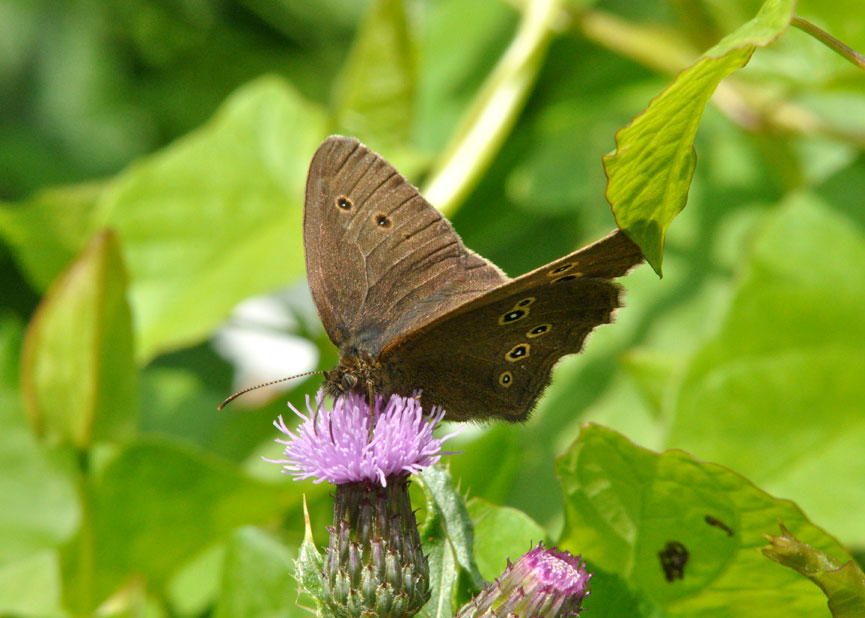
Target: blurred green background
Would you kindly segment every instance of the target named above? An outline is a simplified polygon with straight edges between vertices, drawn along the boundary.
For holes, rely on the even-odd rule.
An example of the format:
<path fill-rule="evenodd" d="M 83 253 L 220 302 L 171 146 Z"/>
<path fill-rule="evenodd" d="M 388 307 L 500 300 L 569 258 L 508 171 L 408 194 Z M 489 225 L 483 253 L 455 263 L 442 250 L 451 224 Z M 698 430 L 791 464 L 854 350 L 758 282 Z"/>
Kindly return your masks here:
<path fill-rule="evenodd" d="M 301 214 L 306 167 L 316 146 L 331 132 L 355 135 L 386 157 L 446 211 L 466 244 L 515 276 L 569 252 L 613 229 L 601 156 L 615 149 L 614 135 L 704 50 L 756 14 L 758 0 L 693 0 L 528 2 L 488 0 L 319 0 L 125 0 L 1 0 L 0 5 L 0 558 L 0 614 L 22 616 L 88 615 L 101 606 L 106 615 L 134 606 L 154 616 L 268 615 L 231 607 L 235 587 L 292 588 L 285 567 L 302 534 L 301 493 L 306 493 L 320 543 L 329 517 L 328 488 L 290 481 L 260 458 L 278 456 L 271 420 L 318 388 L 318 379 L 288 383 L 289 395 L 242 399 L 221 413 L 214 407 L 237 386 L 335 363 L 335 351 L 321 329 L 303 281 Z M 462 492 L 525 511 L 555 540 L 563 526 L 562 497 L 553 462 L 577 437 L 581 422 L 602 422 L 647 449 L 681 448 L 698 458 L 726 465 L 773 495 L 795 501 L 812 520 L 857 553 L 865 546 L 865 283 L 865 74 L 799 30 L 791 29 L 725 82 L 705 112 L 696 140 L 698 163 L 687 207 L 668 232 L 662 280 L 645 265 L 624 279 L 627 303 L 613 326 L 598 329 L 582 355 L 562 360 L 549 391 L 527 424 L 468 426 L 449 460 Z M 865 50 L 865 5 L 859 0 L 830 3 L 802 0 L 795 11 L 858 50 Z M 473 129 L 479 155 L 447 183 L 441 174 Z M 479 106 L 509 91 L 518 96 L 485 126 L 476 121 Z"/>

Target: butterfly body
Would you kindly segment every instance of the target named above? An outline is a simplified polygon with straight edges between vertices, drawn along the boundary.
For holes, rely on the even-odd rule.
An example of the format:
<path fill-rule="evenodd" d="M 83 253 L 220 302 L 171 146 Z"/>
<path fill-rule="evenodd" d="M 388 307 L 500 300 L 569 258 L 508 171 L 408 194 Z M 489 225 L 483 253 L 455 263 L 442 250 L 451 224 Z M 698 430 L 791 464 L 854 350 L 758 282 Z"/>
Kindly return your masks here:
<path fill-rule="evenodd" d="M 494 265 L 465 247 L 452 227 L 390 164 L 354 139 L 332 135 L 320 146 L 310 165 L 304 211 L 304 243 L 310 288 L 325 329 L 340 352 L 339 366 L 325 373 L 326 390 L 333 396 L 346 392 L 411 395 L 420 389 L 424 405 L 442 405 L 449 420 L 500 418 L 513 421 L 524 420 L 550 379 L 551 369 L 562 355 L 579 352 L 588 333 L 599 324 L 608 323 L 619 304 L 620 287 L 609 279 L 622 275 L 643 259 L 638 248 L 621 231 L 516 279 L 510 279 Z"/>

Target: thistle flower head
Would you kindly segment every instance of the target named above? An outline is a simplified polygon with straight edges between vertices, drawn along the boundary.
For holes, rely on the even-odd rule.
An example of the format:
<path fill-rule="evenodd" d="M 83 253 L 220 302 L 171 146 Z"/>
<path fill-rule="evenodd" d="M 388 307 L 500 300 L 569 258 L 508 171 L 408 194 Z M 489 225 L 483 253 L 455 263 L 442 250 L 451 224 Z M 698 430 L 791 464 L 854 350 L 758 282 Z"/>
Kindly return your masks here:
<path fill-rule="evenodd" d="M 283 465 L 283 472 L 294 476 L 296 480 L 314 478 L 316 483 L 326 480 L 334 484 L 364 482 L 387 486 L 387 478 L 411 475 L 439 461 L 443 442 L 457 432 L 449 434 L 439 439 L 433 436 L 433 431 L 444 416 L 444 411 L 434 407 L 429 417 L 425 418 L 418 398 L 393 395 L 384 406 L 382 397 L 376 397 L 374 416 L 366 398 L 360 394 L 349 393 L 337 399 L 329 411 L 323 405 L 323 391 L 316 396 L 315 408 L 307 395 L 308 416 L 288 404 L 303 421 L 294 431 L 290 430 L 281 416 L 273 424 L 289 438 L 276 440 L 285 446 L 284 459 L 268 460 Z M 375 425 L 370 433 L 370 422 Z"/>
<path fill-rule="evenodd" d="M 591 575 L 586 570 L 579 557 L 553 548 L 547 549 L 540 544 L 508 566 L 500 578 L 486 588 L 460 610 L 456 618 L 496 618 L 504 616 L 519 618 L 562 618 L 575 615 L 580 611 L 583 598 L 589 594 L 588 586 Z"/>

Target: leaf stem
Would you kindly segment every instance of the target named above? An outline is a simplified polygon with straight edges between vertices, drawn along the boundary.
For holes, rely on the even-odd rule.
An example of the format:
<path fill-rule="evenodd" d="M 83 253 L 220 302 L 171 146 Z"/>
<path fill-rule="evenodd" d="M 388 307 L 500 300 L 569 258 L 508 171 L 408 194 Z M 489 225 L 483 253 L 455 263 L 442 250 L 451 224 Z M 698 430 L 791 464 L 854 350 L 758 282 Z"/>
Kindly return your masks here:
<path fill-rule="evenodd" d="M 798 16 L 794 15 L 791 22 L 792 25 L 809 34 L 846 59 L 861 69 L 865 71 L 865 56 L 843 43 L 812 23 Z"/>
<path fill-rule="evenodd" d="M 524 3 L 523 16 L 516 33 L 507 49 L 483 85 L 449 144 L 445 149 L 422 192 L 428 200 L 447 216 L 451 216 L 465 196 L 488 166 L 515 122 L 516 118 L 539 71 L 556 20 L 562 17 L 561 0 L 538 0 Z"/>

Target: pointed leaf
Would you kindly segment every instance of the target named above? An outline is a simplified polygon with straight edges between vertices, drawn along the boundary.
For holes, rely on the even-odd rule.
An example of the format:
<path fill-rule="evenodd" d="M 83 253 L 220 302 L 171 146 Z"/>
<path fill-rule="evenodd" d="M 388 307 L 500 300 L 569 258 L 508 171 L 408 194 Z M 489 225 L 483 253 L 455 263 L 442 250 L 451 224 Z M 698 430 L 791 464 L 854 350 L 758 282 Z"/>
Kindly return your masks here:
<path fill-rule="evenodd" d="M 345 133 L 376 144 L 401 144 L 407 140 L 411 129 L 416 87 L 416 51 L 409 27 L 403 0 L 374 0 L 357 34 L 352 50 L 340 76 L 336 91 L 335 101 L 337 124 Z"/>
<path fill-rule="evenodd" d="M 661 274 L 662 255 L 666 231 L 675 216 L 684 208 L 696 163 L 693 142 L 705 105 L 722 79 L 747 63 L 756 47 L 769 45 L 786 29 L 792 16 L 794 0 L 766 0 L 757 16 L 726 37 L 689 68 L 685 70 L 628 125 L 616 134 L 616 153 L 604 157 L 604 166 L 608 178 L 607 195 L 618 224 L 641 248 L 648 261 L 657 273 Z"/>
<path fill-rule="evenodd" d="M 454 607 L 459 571 L 459 567 L 452 547 L 445 534 L 440 515 L 433 515 L 422 533 L 423 548 L 428 558 L 430 573 L 430 583 L 432 594 L 430 599 L 424 607 L 424 614 L 433 618 L 451 618 L 454 614 Z"/>
<path fill-rule="evenodd" d="M 306 497 L 304 496 L 303 508 L 304 520 L 304 538 L 295 561 L 295 578 L 300 585 L 301 591 L 310 597 L 316 603 L 318 612 L 323 617 L 330 615 L 324 587 L 322 580 L 323 576 L 323 570 L 324 556 L 317 548 L 314 541 L 309 513 L 307 509 Z"/>
<path fill-rule="evenodd" d="M 423 486 L 428 496 L 432 501 L 440 516 L 447 537 L 452 545 L 455 557 L 462 568 L 468 572 L 475 586 L 481 587 L 485 584 L 474 561 L 473 555 L 474 534 L 472 521 L 468 513 L 465 503 L 454 486 L 449 473 L 439 465 L 424 469 L 420 476 L 423 481 Z"/>
<path fill-rule="evenodd" d="M 35 430 L 52 441 L 69 442 L 80 448 L 87 448 L 92 441 L 116 438 L 131 429 L 137 404 L 135 392 L 136 376 L 133 360 L 131 314 L 126 298 L 126 276 L 115 236 L 108 231 L 96 237 L 76 261 L 58 277 L 45 296 L 28 328 L 22 360 L 22 383 L 25 402 Z"/>

